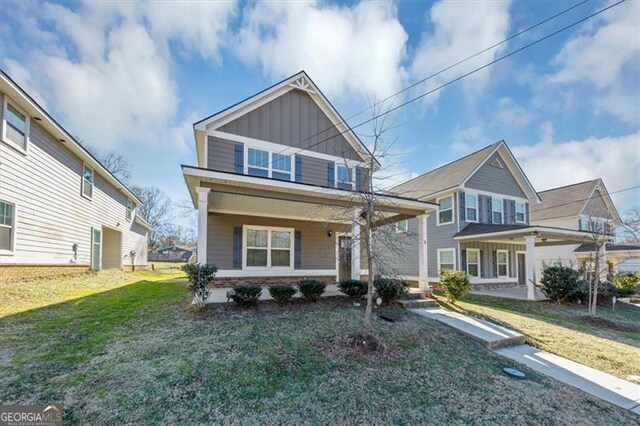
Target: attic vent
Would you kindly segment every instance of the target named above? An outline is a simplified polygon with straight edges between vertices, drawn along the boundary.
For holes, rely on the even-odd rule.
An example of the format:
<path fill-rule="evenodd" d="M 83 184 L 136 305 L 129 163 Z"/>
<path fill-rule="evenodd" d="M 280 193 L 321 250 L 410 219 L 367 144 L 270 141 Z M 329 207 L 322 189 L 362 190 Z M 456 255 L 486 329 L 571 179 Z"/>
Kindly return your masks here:
<path fill-rule="evenodd" d="M 490 163 L 490 166 L 502 169 L 503 167 L 503 166 L 500 160 L 496 158 L 493 162 Z"/>

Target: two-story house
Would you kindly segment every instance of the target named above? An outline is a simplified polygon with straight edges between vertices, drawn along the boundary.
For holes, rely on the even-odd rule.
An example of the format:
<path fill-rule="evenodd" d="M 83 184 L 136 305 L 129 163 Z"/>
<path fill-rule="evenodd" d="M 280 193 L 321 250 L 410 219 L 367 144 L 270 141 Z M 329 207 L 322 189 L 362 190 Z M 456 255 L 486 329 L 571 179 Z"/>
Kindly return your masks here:
<path fill-rule="evenodd" d="M 472 284 L 475 289 L 516 286 L 527 286 L 527 297 L 533 299 L 536 280 L 535 260 L 538 256 L 537 250 L 541 247 L 563 244 L 580 244 L 588 241 L 590 233 L 577 230 L 531 225 L 531 206 L 540 204 L 540 198 L 504 141 L 500 141 L 397 186 L 392 191 L 399 196 L 412 197 L 439 204 L 438 212 L 420 217 L 426 230 L 426 239 L 418 236 L 417 243 L 415 230 L 421 226 L 415 219 L 396 225 L 397 238 L 406 240 L 406 245 L 413 253 L 396 254 L 398 268 L 397 273 L 411 279 L 417 275 L 427 276 L 427 282 L 418 279 L 421 286 L 426 286 L 430 282 L 438 282 L 440 273 L 446 270 L 461 270 L 470 275 Z M 426 242 L 426 251 L 417 249 Z"/>
<path fill-rule="evenodd" d="M 361 238 L 364 198 L 359 196 L 365 189 L 371 166 L 379 167 L 366 147 L 305 72 L 300 72 L 260 92 L 194 124 L 197 166 L 182 166 L 183 174 L 194 205 L 198 210 L 197 262 L 213 264 L 219 268 L 214 285 L 225 286 L 240 283 L 264 284 L 294 282 L 304 278 L 311 278 L 330 282 L 351 277 L 357 279 L 368 274 Z M 435 203 L 390 195 L 378 195 L 376 204 L 382 218 L 380 224 L 423 215 L 435 209 Z"/>
<path fill-rule="evenodd" d="M 0 155 L 0 281 L 6 281 L 111 268 L 129 269 L 134 265 L 141 268 L 146 265 L 148 224 L 135 213 L 140 200 L 92 156 L 58 123 L 4 72 L 0 72 L 0 106 L 1 128 Z"/>
<path fill-rule="evenodd" d="M 606 265 L 601 271 L 604 276 L 612 276 L 625 266 L 631 264 L 640 257 L 640 246 L 627 244 L 615 244 L 616 227 L 620 224 L 620 216 L 601 178 L 587 181 L 547 190 L 540 192 L 541 203 L 534 206 L 531 211 L 533 224 L 594 232 L 596 239 L 601 240 L 610 239 L 603 248 Z M 542 268 L 543 263 L 548 264 L 558 262 L 568 266 L 580 267 L 588 270 L 593 267 L 593 259 L 596 255 L 594 242 L 584 244 L 543 248 L 539 251 L 538 268 Z"/>

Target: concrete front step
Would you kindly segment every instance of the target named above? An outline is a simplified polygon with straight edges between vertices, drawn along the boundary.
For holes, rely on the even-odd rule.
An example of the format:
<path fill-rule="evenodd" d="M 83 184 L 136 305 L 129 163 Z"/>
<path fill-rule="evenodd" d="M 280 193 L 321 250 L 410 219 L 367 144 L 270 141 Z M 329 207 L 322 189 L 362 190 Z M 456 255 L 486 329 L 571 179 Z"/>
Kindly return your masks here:
<path fill-rule="evenodd" d="M 423 298 L 421 299 L 402 299 L 397 301 L 396 303 L 401 306 L 405 309 L 409 309 L 430 308 L 437 306 L 435 299 L 427 299 Z"/>
<path fill-rule="evenodd" d="M 431 291 L 429 290 L 414 288 L 410 288 L 407 293 L 403 296 L 403 300 L 416 299 L 429 299 L 431 296 Z"/>

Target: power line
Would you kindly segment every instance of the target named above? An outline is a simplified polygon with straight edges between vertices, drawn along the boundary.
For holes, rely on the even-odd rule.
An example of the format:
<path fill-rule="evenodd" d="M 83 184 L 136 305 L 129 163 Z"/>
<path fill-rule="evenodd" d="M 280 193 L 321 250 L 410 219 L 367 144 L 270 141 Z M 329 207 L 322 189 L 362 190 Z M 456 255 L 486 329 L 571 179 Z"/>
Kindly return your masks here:
<path fill-rule="evenodd" d="M 619 0 L 619 1 L 601 9 L 581 19 L 563 27 L 549 34 L 495 59 L 487 63 L 419 95 L 364 121 L 361 122 L 354 126 L 350 126 L 345 122 L 346 129 L 328 138 L 323 139 L 305 148 L 298 149 L 288 155 L 294 155 L 309 149 L 334 138 L 389 114 L 446 87 L 512 56 L 580 24 L 617 6 L 625 2 L 627 0 Z M 289 148 L 277 152 L 282 153 L 288 150 Z M 301 142 L 311 138 L 307 138 L 300 141 Z M 328 129 L 334 128 L 334 125 Z M 272 161 L 267 164 L 272 164 Z"/>

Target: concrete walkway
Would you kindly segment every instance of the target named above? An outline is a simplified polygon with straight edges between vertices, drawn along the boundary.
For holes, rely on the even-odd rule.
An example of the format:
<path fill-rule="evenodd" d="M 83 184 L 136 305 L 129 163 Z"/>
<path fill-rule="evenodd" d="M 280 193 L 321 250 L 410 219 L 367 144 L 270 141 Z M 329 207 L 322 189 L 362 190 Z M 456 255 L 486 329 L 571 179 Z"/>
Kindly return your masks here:
<path fill-rule="evenodd" d="M 231 290 L 230 286 L 229 288 L 215 288 L 210 290 L 210 294 L 207 300 L 207 304 L 227 303 L 227 291 Z M 338 290 L 337 284 L 329 284 L 326 288 L 325 292 L 321 297 L 342 296 L 346 296 Z M 270 297 L 268 286 L 263 286 L 261 296 L 260 294 L 259 300 L 272 300 L 271 295 Z M 294 297 L 295 298 L 302 296 L 298 291 Z"/>
<path fill-rule="evenodd" d="M 524 343 L 526 337 L 517 332 L 481 319 L 471 317 L 439 308 L 427 308 L 425 309 L 411 309 L 410 311 L 422 316 L 435 320 L 450 326 L 470 337 L 483 343 L 497 353 L 513 360 L 534 370 L 571 386 L 582 390 L 596 397 L 631 411 L 640 415 L 640 386 L 567 359 L 532 347 Z"/>

